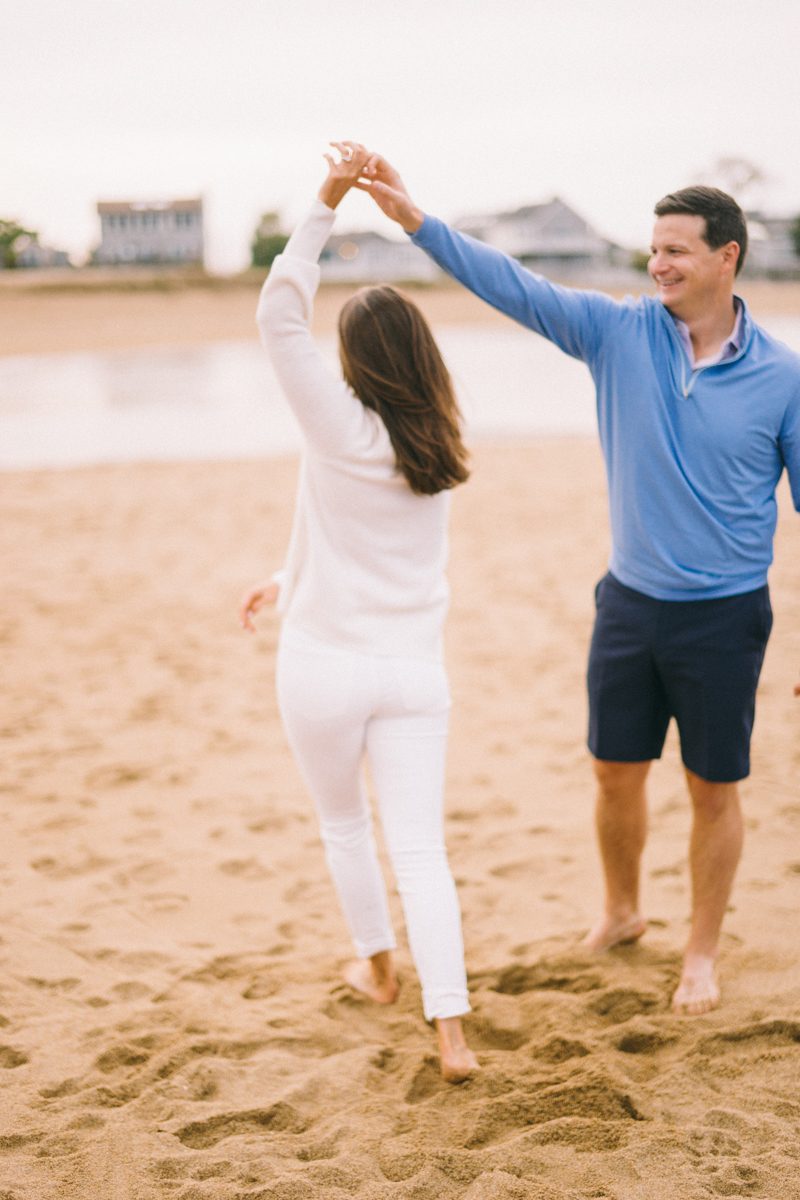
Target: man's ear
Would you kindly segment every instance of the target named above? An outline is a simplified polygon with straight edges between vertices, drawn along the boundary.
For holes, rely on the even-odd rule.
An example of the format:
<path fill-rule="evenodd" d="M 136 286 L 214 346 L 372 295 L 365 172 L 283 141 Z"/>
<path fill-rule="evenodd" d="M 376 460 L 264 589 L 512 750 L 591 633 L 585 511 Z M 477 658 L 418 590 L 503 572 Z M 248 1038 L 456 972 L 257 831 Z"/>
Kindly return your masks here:
<path fill-rule="evenodd" d="M 741 253 L 741 248 L 737 242 L 731 241 L 722 247 L 722 257 L 723 273 L 728 275 L 732 270 L 735 274 L 736 267 Z"/>

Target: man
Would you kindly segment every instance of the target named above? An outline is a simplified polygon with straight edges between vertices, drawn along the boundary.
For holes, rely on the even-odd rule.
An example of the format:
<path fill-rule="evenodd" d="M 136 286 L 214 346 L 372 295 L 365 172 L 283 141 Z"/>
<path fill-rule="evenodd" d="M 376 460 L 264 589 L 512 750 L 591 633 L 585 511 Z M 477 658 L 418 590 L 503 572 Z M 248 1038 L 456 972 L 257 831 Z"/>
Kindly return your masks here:
<path fill-rule="evenodd" d="M 588 364 L 596 385 L 600 435 L 608 479 L 612 543 L 609 572 L 597 587 L 597 614 L 588 667 L 590 711 L 589 743 L 598 784 L 597 829 L 606 885 L 605 911 L 584 942 L 596 952 L 639 938 L 647 927 L 638 905 L 640 859 L 646 835 L 645 782 L 653 759 L 660 757 L 669 721 L 676 717 L 693 816 L 691 840 L 692 923 L 680 982 L 672 1002 L 675 1012 L 706 1013 L 720 1001 L 715 971 L 720 930 L 741 851 L 743 828 L 736 783 L 748 775 L 755 692 L 772 619 L 766 582 L 777 512 L 774 490 L 786 466 L 796 507 L 800 509 L 800 358 L 755 324 L 733 285 L 746 253 L 747 233 L 743 212 L 732 198 L 714 188 L 690 187 L 658 202 L 649 269 L 657 295 L 619 303 L 604 294 L 559 287 L 527 271 L 514 260 L 426 215 L 411 201 L 396 170 L 375 154 L 361 186 L 441 267 L 489 303 Z"/>

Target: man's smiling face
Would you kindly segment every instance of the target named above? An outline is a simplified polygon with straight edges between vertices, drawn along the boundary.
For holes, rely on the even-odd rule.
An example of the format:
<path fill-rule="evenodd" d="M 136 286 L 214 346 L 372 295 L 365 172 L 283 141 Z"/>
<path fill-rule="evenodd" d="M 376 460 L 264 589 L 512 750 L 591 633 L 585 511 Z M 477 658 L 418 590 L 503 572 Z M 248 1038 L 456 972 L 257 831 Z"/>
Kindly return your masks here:
<path fill-rule="evenodd" d="M 729 278 L 735 266 L 737 255 L 734 242 L 713 250 L 704 239 L 705 218 L 697 215 L 681 214 L 669 214 L 657 218 L 654 229 L 648 271 L 656 285 L 658 298 L 674 315 L 685 319 L 697 315 L 718 293 L 721 283 Z"/>

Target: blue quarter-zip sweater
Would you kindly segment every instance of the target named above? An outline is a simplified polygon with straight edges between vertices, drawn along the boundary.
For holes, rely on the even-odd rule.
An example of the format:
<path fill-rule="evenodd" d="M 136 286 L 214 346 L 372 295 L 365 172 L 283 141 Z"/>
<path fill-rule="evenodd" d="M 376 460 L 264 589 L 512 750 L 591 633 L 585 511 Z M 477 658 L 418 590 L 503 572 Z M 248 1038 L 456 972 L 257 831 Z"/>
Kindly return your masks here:
<path fill-rule="evenodd" d="M 757 589 L 766 582 L 777 515 L 775 488 L 786 466 L 796 509 L 800 510 L 800 357 L 759 327 L 744 308 L 744 334 L 739 354 L 724 363 L 692 370 L 671 316 L 661 302 L 648 296 L 618 302 L 602 293 L 559 287 L 525 269 L 515 260 L 427 215 L 413 239 L 445 270 L 484 300 L 587 364 L 595 382 L 600 437 L 607 471 L 612 541 L 609 569 L 624 585 L 661 600 L 690 600 L 722 597 Z"/>

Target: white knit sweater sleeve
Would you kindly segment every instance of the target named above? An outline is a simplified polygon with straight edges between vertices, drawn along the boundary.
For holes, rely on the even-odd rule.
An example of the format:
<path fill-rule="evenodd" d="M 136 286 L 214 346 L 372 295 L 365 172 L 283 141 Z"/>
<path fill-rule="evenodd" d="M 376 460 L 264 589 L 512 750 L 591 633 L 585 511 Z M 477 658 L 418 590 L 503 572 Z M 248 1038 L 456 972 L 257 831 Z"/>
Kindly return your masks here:
<path fill-rule="evenodd" d="M 256 318 L 262 342 L 269 355 L 281 386 L 310 445 L 321 454 L 350 457 L 364 452 L 377 436 L 377 422 L 374 414 L 366 409 L 342 380 L 337 378 L 324 363 L 312 337 L 310 328 L 314 296 L 321 276 L 317 260 L 334 224 L 335 212 L 317 200 L 293 233 L 283 253 L 275 259 L 261 293 Z"/>

